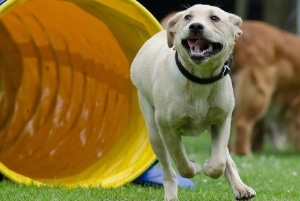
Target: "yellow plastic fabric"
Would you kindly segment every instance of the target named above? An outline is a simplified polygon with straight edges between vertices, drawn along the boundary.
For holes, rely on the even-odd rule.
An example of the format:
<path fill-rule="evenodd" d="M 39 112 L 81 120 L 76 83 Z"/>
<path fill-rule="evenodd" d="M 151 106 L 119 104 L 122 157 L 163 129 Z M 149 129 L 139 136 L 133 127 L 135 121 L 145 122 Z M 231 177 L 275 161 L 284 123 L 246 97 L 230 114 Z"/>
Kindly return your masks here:
<path fill-rule="evenodd" d="M 134 0 L 30 0 L 24 1 L 8 0 L 0 6 L 0 143 L 0 172 L 12 180 L 20 183 L 42 185 L 56 185 L 70 187 L 85 186 L 117 187 L 135 179 L 153 164 L 155 157 L 149 144 L 143 118 L 140 113 L 136 95 L 136 90 L 131 83 L 129 76 L 130 65 L 137 51 L 146 40 L 161 29 L 160 25 L 147 10 Z"/>

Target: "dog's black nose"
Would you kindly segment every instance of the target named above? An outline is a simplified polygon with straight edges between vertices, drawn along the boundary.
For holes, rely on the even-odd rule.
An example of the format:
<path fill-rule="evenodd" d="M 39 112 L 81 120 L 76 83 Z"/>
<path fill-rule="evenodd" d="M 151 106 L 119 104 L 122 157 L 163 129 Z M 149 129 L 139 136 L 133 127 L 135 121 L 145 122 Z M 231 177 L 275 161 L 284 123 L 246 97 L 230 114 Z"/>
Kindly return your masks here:
<path fill-rule="evenodd" d="M 204 28 L 204 26 L 202 24 L 198 23 L 194 23 L 189 26 L 189 30 L 193 32 L 193 33 L 197 33 L 203 30 Z"/>

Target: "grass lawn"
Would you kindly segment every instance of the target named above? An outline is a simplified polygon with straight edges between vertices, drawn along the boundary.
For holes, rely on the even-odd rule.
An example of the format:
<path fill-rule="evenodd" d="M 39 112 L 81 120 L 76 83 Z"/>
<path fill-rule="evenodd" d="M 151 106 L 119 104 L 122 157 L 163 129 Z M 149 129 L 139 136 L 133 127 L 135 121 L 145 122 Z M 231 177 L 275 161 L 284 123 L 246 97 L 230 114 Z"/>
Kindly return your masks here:
<path fill-rule="evenodd" d="M 257 154 L 250 158 L 241 157 L 233 155 L 233 159 L 238 167 L 240 175 L 244 182 L 256 190 L 257 196 L 251 200 L 258 201 L 300 201 L 300 153 L 296 153 L 290 150 L 279 153 L 275 152 L 271 147 L 267 145 L 263 154 Z M 163 201 L 163 187 L 157 187 L 142 186 L 133 184 L 128 184 L 122 187 L 114 189 L 103 189 L 99 188 L 85 189 L 81 188 L 71 189 L 67 189 L 56 187 L 42 187 L 28 186 L 17 184 L 5 179 L 0 182 L 0 201 L 94 201 L 100 201 L 104 200 L 111 201 Z M 181 201 L 233 201 L 234 197 L 228 184 L 224 177 L 216 180 L 207 177 L 203 175 L 199 175 L 192 179 L 196 185 L 196 189 L 179 189 L 179 197 Z M 187 151 L 191 159 L 201 163 L 208 159 L 210 152 L 210 142 L 208 134 L 204 134 L 197 138 L 185 138 L 184 141 L 186 145 Z"/>

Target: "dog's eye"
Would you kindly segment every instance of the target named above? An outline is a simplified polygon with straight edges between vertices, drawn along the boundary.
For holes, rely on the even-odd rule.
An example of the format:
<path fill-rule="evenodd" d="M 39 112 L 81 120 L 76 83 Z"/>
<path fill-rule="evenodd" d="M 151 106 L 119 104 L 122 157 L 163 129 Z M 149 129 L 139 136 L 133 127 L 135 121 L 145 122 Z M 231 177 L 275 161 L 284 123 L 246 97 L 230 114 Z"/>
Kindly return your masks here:
<path fill-rule="evenodd" d="M 187 15 L 183 18 L 188 21 L 189 20 L 193 17 L 191 15 Z"/>
<path fill-rule="evenodd" d="M 212 21 L 216 22 L 220 21 L 220 18 L 218 17 L 213 15 L 213 16 L 210 17 Z"/>

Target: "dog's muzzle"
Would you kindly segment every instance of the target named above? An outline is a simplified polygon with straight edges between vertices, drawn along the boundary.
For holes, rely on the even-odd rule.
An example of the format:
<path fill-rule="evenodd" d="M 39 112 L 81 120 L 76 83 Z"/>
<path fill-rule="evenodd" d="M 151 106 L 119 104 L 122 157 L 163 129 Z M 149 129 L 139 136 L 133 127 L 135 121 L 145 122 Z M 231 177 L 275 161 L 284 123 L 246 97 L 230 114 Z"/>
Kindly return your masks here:
<path fill-rule="evenodd" d="M 209 57 L 218 53 L 223 49 L 223 45 L 222 44 L 218 42 L 214 42 L 210 41 L 204 37 L 204 29 L 205 29 L 202 24 L 196 23 L 194 23 L 189 26 L 189 32 L 190 32 L 188 37 L 184 39 L 182 39 L 182 44 L 188 53 L 191 59 L 197 61 L 201 61 Z"/>

